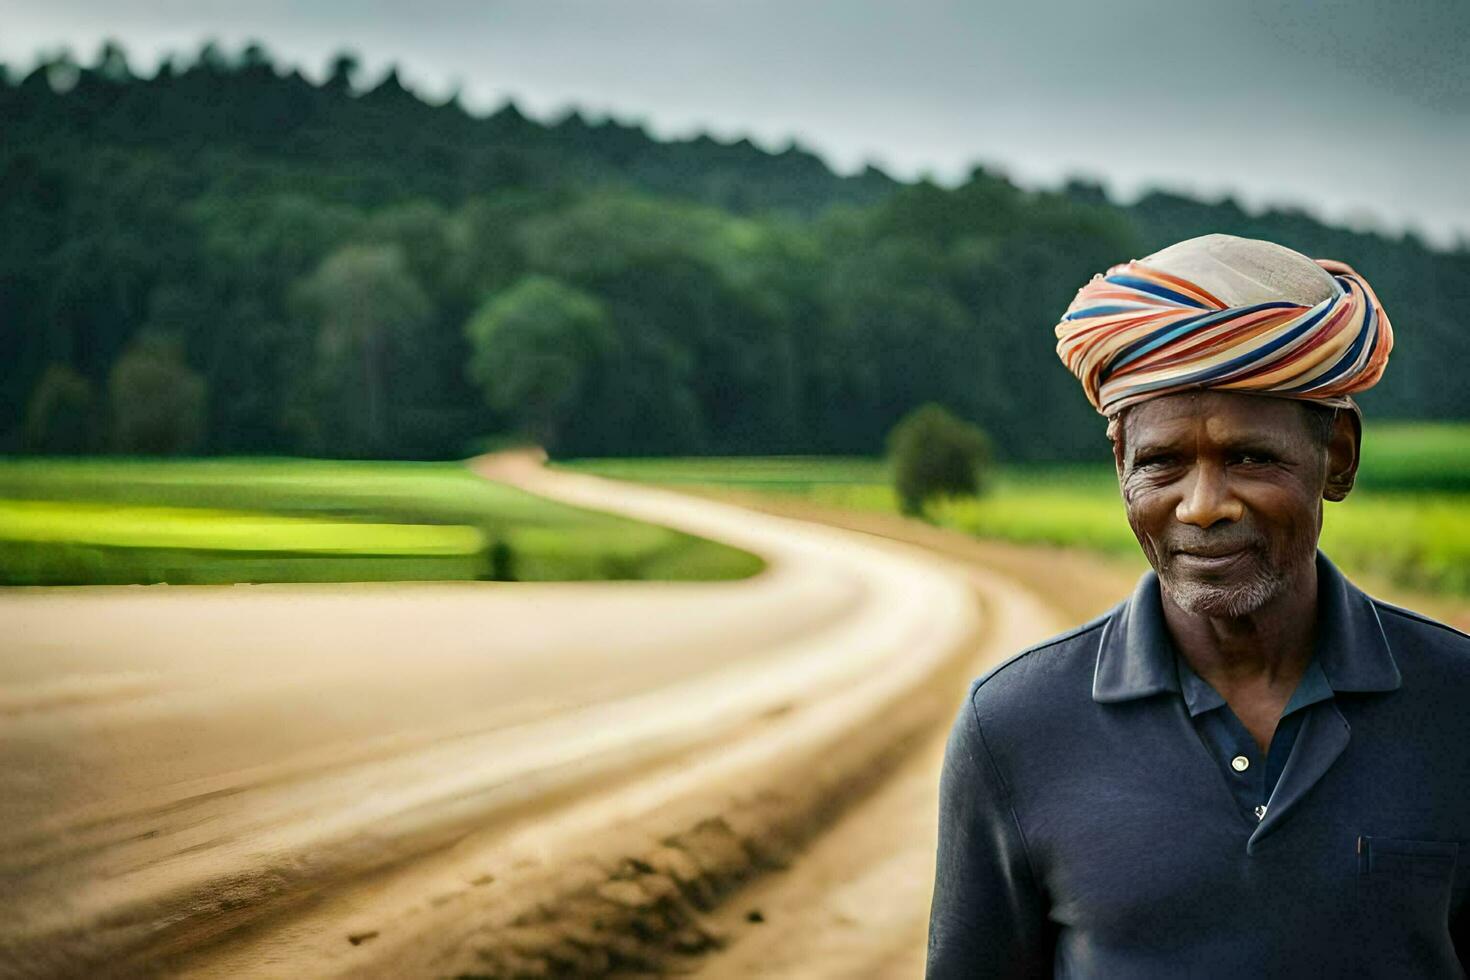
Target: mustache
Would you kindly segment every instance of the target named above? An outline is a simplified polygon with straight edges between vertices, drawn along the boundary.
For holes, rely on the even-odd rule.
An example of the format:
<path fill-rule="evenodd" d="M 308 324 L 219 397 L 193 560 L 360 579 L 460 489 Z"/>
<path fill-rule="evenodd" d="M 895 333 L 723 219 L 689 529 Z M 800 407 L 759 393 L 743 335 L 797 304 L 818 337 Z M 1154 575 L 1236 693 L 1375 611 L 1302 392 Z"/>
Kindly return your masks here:
<path fill-rule="evenodd" d="M 1240 551 L 1261 551 L 1264 543 L 1258 534 L 1238 524 L 1233 524 L 1216 530 L 1181 527 L 1166 536 L 1162 542 L 1167 553 L 1187 552 L 1205 555 L 1219 555 Z"/>

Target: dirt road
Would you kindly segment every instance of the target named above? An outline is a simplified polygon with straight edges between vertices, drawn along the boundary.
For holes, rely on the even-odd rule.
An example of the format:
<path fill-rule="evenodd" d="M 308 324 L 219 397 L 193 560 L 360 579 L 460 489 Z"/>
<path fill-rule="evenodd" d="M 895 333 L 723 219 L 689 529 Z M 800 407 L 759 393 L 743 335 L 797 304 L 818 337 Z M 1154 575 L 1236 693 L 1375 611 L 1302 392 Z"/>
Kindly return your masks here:
<path fill-rule="evenodd" d="M 735 584 L 449 584 L 21 589 L 0 593 L 0 906 L 0 974 L 73 975 L 84 970 L 314 975 L 350 969 L 373 940 L 476 881 L 462 845 L 471 834 L 493 854 L 496 830 L 534 832 L 572 802 L 615 798 L 614 788 L 753 733 L 877 676 L 945 658 L 977 628 L 976 604 L 966 580 L 949 565 L 878 539 L 646 488 L 543 472 L 526 462 L 497 461 L 495 473 L 561 499 L 669 524 L 759 552 L 770 562 L 765 574 Z"/>
<path fill-rule="evenodd" d="M 909 978 L 922 976 L 936 844 L 938 776 L 949 718 L 940 718 L 923 744 L 873 793 L 843 814 L 790 868 L 763 877 L 723 906 L 710 924 L 725 939 L 721 951 L 695 958 L 670 958 L 667 969 L 711 980 L 742 978 Z M 986 614 L 987 628 L 969 666 L 976 676 L 1032 643 L 1100 614 L 1126 594 L 1136 580 L 1136 565 L 1068 550 L 1017 546 L 984 541 L 888 515 L 848 512 L 766 497 L 725 494 L 750 506 L 914 543 L 952 560 L 967 573 Z M 955 690 L 955 708 L 964 690 Z"/>

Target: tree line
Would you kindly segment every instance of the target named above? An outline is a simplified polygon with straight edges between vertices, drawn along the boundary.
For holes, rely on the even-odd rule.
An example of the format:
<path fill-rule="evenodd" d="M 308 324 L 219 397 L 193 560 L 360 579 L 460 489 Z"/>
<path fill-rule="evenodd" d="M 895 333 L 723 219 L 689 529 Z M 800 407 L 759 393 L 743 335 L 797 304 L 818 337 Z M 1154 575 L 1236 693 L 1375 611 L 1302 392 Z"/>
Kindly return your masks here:
<path fill-rule="evenodd" d="M 914 407 L 934 401 L 985 427 L 1000 459 L 1069 459 L 1096 455 L 1104 429 L 1053 352 L 1052 325 L 1081 283 L 1108 265 L 1209 230 L 1270 238 L 1309 254 L 1348 260 L 1368 277 L 1393 316 L 1400 340 L 1384 382 L 1362 399 L 1371 415 L 1418 418 L 1470 418 L 1470 390 L 1452 374 L 1470 355 L 1470 334 L 1457 327 L 1470 301 L 1470 247 L 1436 251 L 1413 235 L 1362 234 L 1328 226 L 1297 210 L 1251 214 L 1237 205 L 1157 192 L 1124 207 L 1087 182 L 1031 192 L 979 167 L 957 188 L 897 181 L 874 169 L 843 178 L 796 145 L 772 154 L 744 141 L 655 141 L 638 127 L 571 115 L 543 125 L 509 105 L 481 119 L 452 99 L 432 105 L 406 89 L 395 71 L 367 87 L 352 56 L 338 56 L 319 83 L 277 66 L 259 44 L 230 55 L 209 44 L 187 65 L 165 62 L 151 77 L 136 76 L 120 46 L 107 44 L 91 66 L 52 57 L 20 77 L 0 67 L 0 222 L 0 452 L 276 453 L 391 458 L 455 458 L 494 433 L 531 436 L 559 455 L 878 453 L 892 424 Z"/>

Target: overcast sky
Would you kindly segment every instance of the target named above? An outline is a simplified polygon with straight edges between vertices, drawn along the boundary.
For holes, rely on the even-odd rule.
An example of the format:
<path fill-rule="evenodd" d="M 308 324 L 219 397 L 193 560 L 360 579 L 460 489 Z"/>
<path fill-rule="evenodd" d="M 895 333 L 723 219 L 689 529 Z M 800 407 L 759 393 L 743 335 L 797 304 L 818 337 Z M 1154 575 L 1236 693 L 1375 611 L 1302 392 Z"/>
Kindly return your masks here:
<path fill-rule="evenodd" d="M 557 117 L 571 107 L 643 122 L 657 135 L 745 136 L 774 149 L 794 138 L 844 173 L 873 161 L 897 176 L 957 180 L 979 161 L 1028 186 L 1054 186 L 1070 174 L 1096 178 L 1127 200 L 1148 186 L 1235 195 L 1249 206 L 1288 202 L 1353 226 L 1412 227 L 1441 244 L 1470 236 L 1470 0 L 1023 0 L 1017 3 L 842 0 L 697 0 L 314 2 L 191 0 L 8 0 L 0 56 L 14 68 L 28 68 L 37 53 L 65 45 L 89 63 L 104 36 L 122 40 L 137 70 L 150 70 L 164 51 L 192 54 L 207 36 L 234 50 L 251 38 L 316 78 L 334 50 L 357 50 L 371 80 L 396 61 L 405 79 L 429 96 L 460 87 L 468 107 L 489 110 L 511 96 L 532 116 Z"/>

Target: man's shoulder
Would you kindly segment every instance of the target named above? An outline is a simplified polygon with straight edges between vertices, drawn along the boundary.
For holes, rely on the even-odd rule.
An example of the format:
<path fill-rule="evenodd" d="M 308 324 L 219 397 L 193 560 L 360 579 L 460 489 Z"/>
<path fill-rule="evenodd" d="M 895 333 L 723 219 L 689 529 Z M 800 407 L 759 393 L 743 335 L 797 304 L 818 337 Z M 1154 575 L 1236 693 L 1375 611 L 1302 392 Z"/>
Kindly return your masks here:
<path fill-rule="evenodd" d="M 1386 633 L 1390 635 L 1391 646 L 1401 647 L 1404 640 L 1411 641 L 1417 649 L 1446 655 L 1452 664 L 1470 670 L 1470 635 L 1453 626 L 1416 611 L 1370 596 L 1370 600 Z"/>
<path fill-rule="evenodd" d="M 1119 610 L 1119 606 L 1081 625 L 1025 648 L 987 671 L 971 683 L 968 698 L 982 723 L 1007 715 L 1028 715 L 1039 709 L 1050 713 L 1078 701 L 1079 695 L 1086 693 L 1088 703 L 1101 633 Z"/>

